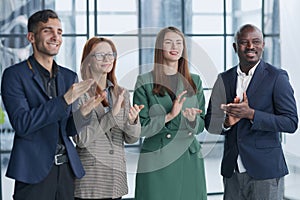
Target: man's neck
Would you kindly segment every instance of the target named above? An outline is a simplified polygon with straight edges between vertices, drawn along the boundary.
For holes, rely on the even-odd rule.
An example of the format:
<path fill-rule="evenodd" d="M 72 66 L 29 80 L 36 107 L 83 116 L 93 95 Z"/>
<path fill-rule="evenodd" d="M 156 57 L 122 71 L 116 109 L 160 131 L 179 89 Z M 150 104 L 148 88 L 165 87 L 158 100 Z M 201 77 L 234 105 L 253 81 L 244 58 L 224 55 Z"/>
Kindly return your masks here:
<path fill-rule="evenodd" d="M 43 56 L 38 54 L 34 54 L 34 58 L 36 59 L 38 63 L 48 71 L 49 71 L 50 75 L 51 78 L 52 76 L 52 71 L 53 61 L 53 57 L 49 56 Z"/>
<path fill-rule="evenodd" d="M 249 73 L 249 72 L 252 68 L 256 68 L 257 66 L 260 62 L 260 60 L 254 64 L 252 63 L 253 64 L 248 63 L 243 65 L 242 66 L 240 62 L 240 66 L 239 64 L 241 71 L 245 73 L 247 76 Z"/>

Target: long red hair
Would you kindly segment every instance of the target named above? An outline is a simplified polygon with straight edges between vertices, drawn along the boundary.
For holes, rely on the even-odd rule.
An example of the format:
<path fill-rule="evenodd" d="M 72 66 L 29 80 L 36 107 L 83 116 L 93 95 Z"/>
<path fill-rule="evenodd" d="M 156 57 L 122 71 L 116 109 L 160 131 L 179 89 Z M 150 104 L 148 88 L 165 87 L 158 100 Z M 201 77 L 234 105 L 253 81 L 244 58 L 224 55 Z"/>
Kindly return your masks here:
<path fill-rule="evenodd" d="M 95 47 L 96 45 L 101 43 L 104 42 L 108 43 L 111 47 L 114 54 L 115 54 L 115 58 L 113 63 L 113 67 L 111 71 L 107 74 L 107 79 L 113 83 L 114 87 L 114 91 L 118 91 L 118 86 L 116 77 L 115 73 L 117 57 L 117 51 L 115 46 L 113 42 L 109 39 L 101 37 L 100 38 L 96 37 L 91 37 L 86 43 L 83 49 L 83 51 L 81 61 L 81 68 L 80 70 L 82 79 L 85 80 L 92 78 L 93 78 L 89 68 L 89 63 L 91 62 L 89 57 L 92 51 Z M 97 83 L 95 90 L 96 95 L 97 94 L 101 94 L 102 90 L 103 92 L 103 87 L 102 89 Z M 108 102 L 105 100 L 103 100 L 102 103 L 104 106 L 108 106 Z"/>

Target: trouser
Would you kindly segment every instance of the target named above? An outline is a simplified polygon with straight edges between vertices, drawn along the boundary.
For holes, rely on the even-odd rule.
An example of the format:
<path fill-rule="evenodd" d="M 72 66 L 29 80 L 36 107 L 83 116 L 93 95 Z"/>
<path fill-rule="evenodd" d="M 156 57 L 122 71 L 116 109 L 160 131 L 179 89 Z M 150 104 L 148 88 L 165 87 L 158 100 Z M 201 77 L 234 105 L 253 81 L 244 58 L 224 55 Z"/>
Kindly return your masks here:
<path fill-rule="evenodd" d="M 54 165 L 50 171 L 48 176 L 44 180 L 39 183 L 35 184 L 29 184 L 17 181 L 15 181 L 15 186 L 13 198 L 15 200 L 63 200 L 74 199 L 74 175 L 69 163 L 65 163 L 61 165 Z"/>
<path fill-rule="evenodd" d="M 250 177 L 246 172 L 242 173 L 235 172 L 231 178 L 223 178 L 224 184 L 224 200 L 282 200 L 284 192 L 284 186 L 283 177 L 279 178 L 270 179 L 262 180 L 256 180 Z"/>

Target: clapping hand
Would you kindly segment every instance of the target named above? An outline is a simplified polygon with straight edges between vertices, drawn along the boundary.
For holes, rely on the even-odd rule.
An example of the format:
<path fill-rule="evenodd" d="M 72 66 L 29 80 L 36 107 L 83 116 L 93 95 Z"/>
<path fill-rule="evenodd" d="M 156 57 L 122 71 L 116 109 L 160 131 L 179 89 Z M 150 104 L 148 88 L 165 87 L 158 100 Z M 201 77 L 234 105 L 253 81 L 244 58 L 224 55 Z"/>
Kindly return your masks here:
<path fill-rule="evenodd" d="M 144 107 L 144 105 L 139 105 L 135 104 L 135 105 L 131 107 L 128 115 L 129 123 L 132 125 L 135 123 L 139 113 Z"/>
<path fill-rule="evenodd" d="M 186 99 L 186 98 L 182 96 L 184 95 L 188 92 L 186 90 L 182 92 L 181 92 L 174 101 L 173 104 L 172 110 L 171 111 L 171 115 L 175 117 L 179 114 L 182 108 L 183 104 Z"/>
<path fill-rule="evenodd" d="M 201 110 L 197 108 L 185 108 L 182 112 L 183 116 L 191 122 L 195 121 L 196 117 L 196 115 L 202 113 L 202 110 Z"/>
<path fill-rule="evenodd" d="M 78 83 L 74 83 L 66 93 L 65 92 L 64 98 L 67 104 L 68 105 L 72 104 L 75 101 L 86 92 L 90 89 L 90 87 L 96 82 L 92 79 L 87 79 L 89 80 L 85 80 Z"/>
<path fill-rule="evenodd" d="M 80 110 L 83 116 L 86 116 L 96 107 L 105 99 L 107 94 L 106 92 L 102 92 L 102 93 L 90 98 L 90 99 L 83 104 L 80 108 Z"/>
<path fill-rule="evenodd" d="M 119 113 L 120 109 L 121 109 L 122 103 L 124 100 L 125 89 L 122 89 L 120 94 L 118 96 L 116 102 L 113 107 L 112 110 L 112 115 L 115 116 Z"/>
<path fill-rule="evenodd" d="M 227 127 L 231 126 L 237 123 L 240 119 L 244 118 L 252 120 L 254 116 L 254 109 L 250 108 L 249 105 L 247 96 L 245 92 L 243 94 L 243 100 L 241 103 L 240 100 L 237 96 L 234 100 L 233 103 L 225 104 L 223 104 L 222 103 L 221 108 L 226 114 L 226 118 L 224 124 Z"/>
<path fill-rule="evenodd" d="M 182 92 L 181 92 L 173 102 L 173 106 L 171 112 L 166 115 L 165 119 L 165 123 L 169 122 L 170 121 L 178 115 L 181 111 L 183 104 L 186 99 L 186 98 L 182 96 L 184 95 L 188 92 L 185 90 Z"/>

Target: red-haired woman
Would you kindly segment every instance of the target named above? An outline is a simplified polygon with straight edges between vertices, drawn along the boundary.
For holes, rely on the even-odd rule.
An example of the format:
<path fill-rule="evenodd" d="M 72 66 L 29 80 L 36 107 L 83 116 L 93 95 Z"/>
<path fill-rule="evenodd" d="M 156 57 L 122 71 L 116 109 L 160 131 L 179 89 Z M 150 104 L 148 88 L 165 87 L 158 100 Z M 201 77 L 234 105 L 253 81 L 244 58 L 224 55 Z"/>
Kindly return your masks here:
<path fill-rule="evenodd" d="M 83 80 L 93 79 L 97 82 L 92 89 L 81 98 L 78 107 L 85 102 L 92 101 L 95 103 L 88 103 L 89 106 L 80 109 L 86 121 L 88 121 L 88 125 L 83 127 L 77 136 L 73 138 L 77 146 L 77 150 L 83 164 L 86 174 L 83 178 L 75 180 L 75 199 L 119 199 L 128 192 L 124 146 L 124 143 L 135 143 L 139 138 L 141 129 L 138 115 L 143 106 L 134 105 L 130 107 L 130 98 L 128 90 L 119 86 L 117 82 L 115 74 L 117 53 L 116 48 L 112 41 L 106 38 L 101 38 L 93 37 L 87 41 L 84 47 L 81 63 L 81 76 Z"/>

